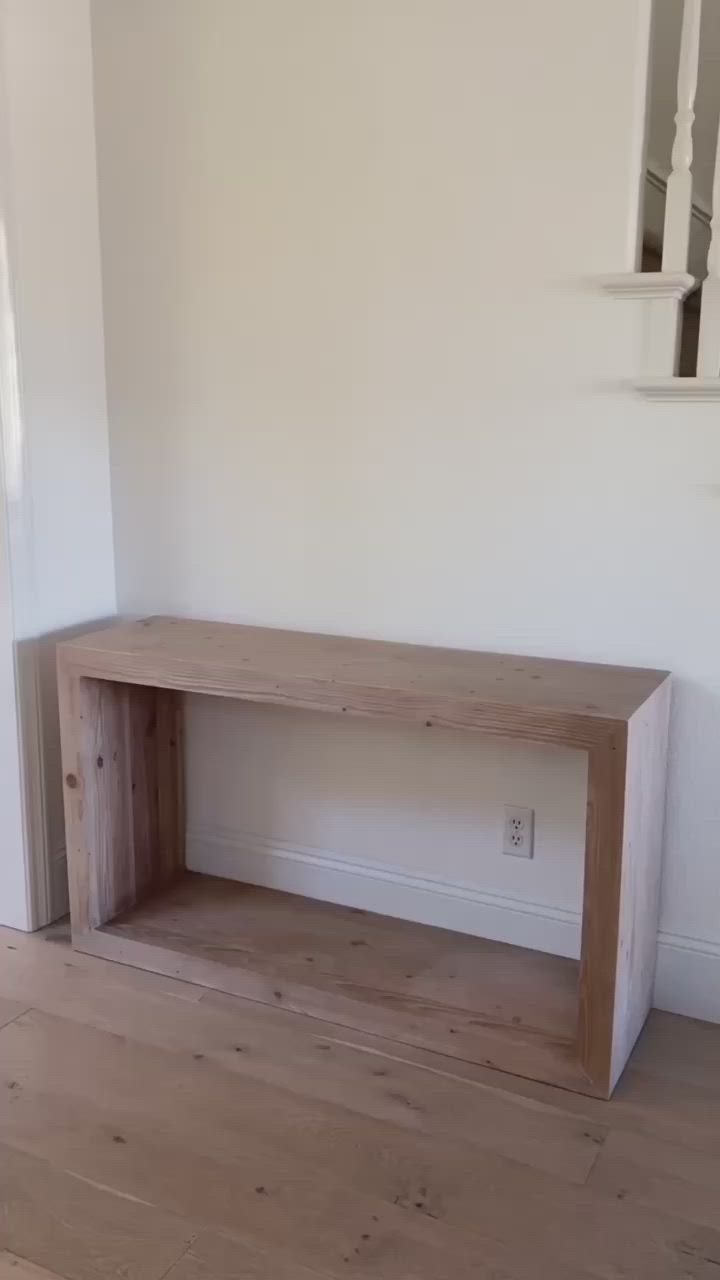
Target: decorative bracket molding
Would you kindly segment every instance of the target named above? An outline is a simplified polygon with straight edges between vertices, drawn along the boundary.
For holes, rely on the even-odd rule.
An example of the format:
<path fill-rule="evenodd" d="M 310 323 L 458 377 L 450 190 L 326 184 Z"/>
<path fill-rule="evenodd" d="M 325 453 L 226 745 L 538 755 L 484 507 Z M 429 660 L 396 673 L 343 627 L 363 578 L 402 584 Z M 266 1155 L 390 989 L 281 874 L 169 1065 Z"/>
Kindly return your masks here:
<path fill-rule="evenodd" d="M 720 377 L 650 377 L 639 379 L 633 384 L 635 390 L 646 399 L 657 401 L 668 401 L 672 402 L 685 401 L 703 402 L 720 401 Z"/>
<path fill-rule="evenodd" d="M 699 283 L 694 276 L 686 272 L 673 273 L 660 271 L 661 272 L 631 272 L 607 275 L 599 277 L 598 283 L 604 291 L 617 298 L 638 299 L 669 299 L 681 301 L 698 287 Z"/>
<path fill-rule="evenodd" d="M 597 285 L 613 297 L 642 302 L 641 313 L 640 347 L 638 353 L 638 371 L 642 378 L 648 380 L 672 377 L 678 369 L 683 301 L 698 285 L 696 278 L 688 272 L 632 272 L 602 276 L 597 279 Z"/>

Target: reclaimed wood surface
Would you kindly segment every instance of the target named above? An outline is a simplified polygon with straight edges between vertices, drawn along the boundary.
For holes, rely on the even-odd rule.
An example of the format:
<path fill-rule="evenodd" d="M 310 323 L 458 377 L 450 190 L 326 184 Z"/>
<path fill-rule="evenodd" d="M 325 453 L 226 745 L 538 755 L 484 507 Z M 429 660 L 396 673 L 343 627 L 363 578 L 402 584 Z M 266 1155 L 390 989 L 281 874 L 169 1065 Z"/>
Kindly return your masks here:
<path fill-rule="evenodd" d="M 91 954 L 136 963 L 194 983 L 268 1003 L 448 1054 L 537 1078 L 549 1074 L 569 1087 L 583 1087 L 576 1054 L 578 962 L 344 907 L 187 872 L 169 891 L 154 897 L 97 930 L 82 946 Z"/>
<path fill-rule="evenodd" d="M 295 1009 L 495 1067 L 601 1096 L 611 1094 L 650 1008 L 655 965 L 670 680 L 660 671 L 443 649 L 169 618 L 153 618 L 113 626 L 66 642 L 57 649 L 73 943 L 80 950 L 270 1003 L 282 1000 Z M 589 761 L 583 928 L 578 1005 L 568 1012 L 575 967 L 507 948 L 501 953 L 476 941 L 465 946 L 477 992 L 460 1022 L 450 974 L 436 973 L 433 990 L 404 990 L 389 956 L 396 924 L 374 925 L 382 939 L 375 967 L 369 951 L 355 964 L 345 940 L 328 973 L 288 956 L 296 928 L 272 893 L 259 928 L 267 929 L 269 913 L 278 912 L 270 931 L 277 954 L 263 958 L 239 940 L 246 928 L 242 893 L 229 884 L 213 890 L 185 880 L 178 899 L 172 883 L 182 875 L 184 835 L 180 697 L 184 691 L 365 716 L 385 716 L 415 722 L 424 731 L 439 725 L 586 750 Z M 434 954 L 433 931 L 414 926 L 417 952 Z M 332 931 L 333 908 L 319 915 L 316 929 Z M 392 987 L 378 983 L 377 971 L 385 966 Z M 297 904 L 298 921 L 318 909 Z"/>
<path fill-rule="evenodd" d="M 435 724 L 586 746 L 603 739 L 612 723 L 625 724 L 667 677 L 667 672 L 421 646 L 173 618 L 153 618 L 117 625 L 60 644 L 59 663 L 88 676 L 343 713 L 417 720 L 428 727 Z"/>

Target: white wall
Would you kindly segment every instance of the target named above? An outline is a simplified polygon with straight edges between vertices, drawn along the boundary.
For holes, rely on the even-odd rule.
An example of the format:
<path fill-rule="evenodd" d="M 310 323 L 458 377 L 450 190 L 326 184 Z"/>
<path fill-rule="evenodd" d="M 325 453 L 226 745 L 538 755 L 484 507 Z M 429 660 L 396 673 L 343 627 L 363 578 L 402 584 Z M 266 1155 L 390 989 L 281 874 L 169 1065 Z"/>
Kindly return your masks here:
<path fill-rule="evenodd" d="M 659 1002 L 720 1017 L 720 996 L 705 981 L 720 957 L 718 870 L 720 795 L 715 779 L 720 748 L 719 610 L 713 585 L 720 528 L 720 440 L 713 408 L 646 405 L 621 389 L 637 363 L 637 310 L 594 291 L 592 276 L 634 267 L 641 157 L 642 58 L 648 15 L 646 0 L 605 0 L 587 40 L 587 10 L 575 0 L 525 0 L 489 7 L 472 0 L 304 0 L 123 0 L 93 0 L 100 207 L 117 567 L 121 607 L 457 645 L 662 666 L 676 671 Z M 462 924 L 560 950 L 577 946 L 585 765 L 571 754 L 502 749 L 474 740 L 194 702 L 188 707 L 192 863 Z M 534 863 L 511 862 L 499 853 L 499 825 L 504 801 L 536 806 L 538 853 Z"/>
<path fill-rule="evenodd" d="M 24 838 L 32 891 L 23 916 L 12 911 L 0 884 L 0 921 L 38 926 L 65 908 L 64 842 L 54 669 L 54 644 L 58 632 L 115 612 L 115 600 L 102 315 L 89 0 L 3 0 L 0 5 L 3 183 L 0 253 L 2 394 L 1 405 L 10 589 L 1 588 L 4 607 L 11 608 L 12 631 L 0 644 L 11 665 L 16 642 L 13 681 L 18 713 L 25 787 Z"/>

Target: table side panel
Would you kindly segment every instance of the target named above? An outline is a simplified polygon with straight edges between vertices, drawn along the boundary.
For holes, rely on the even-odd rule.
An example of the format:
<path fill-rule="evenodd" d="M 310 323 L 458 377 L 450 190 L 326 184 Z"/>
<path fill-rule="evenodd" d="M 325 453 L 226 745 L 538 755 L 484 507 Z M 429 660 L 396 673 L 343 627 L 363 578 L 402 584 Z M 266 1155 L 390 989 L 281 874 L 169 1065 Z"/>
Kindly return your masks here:
<path fill-rule="evenodd" d="M 665 780 L 671 683 L 668 678 L 612 743 L 589 753 L 588 813 L 580 990 L 579 1046 L 581 1060 L 595 1084 L 609 1096 L 618 1080 L 651 1006 L 656 962 L 665 799 Z"/>
<path fill-rule="evenodd" d="M 181 699 L 173 692 L 144 686 L 81 678 L 61 663 L 59 673 L 64 791 L 72 923 L 75 934 L 93 928 L 135 904 L 147 893 L 171 881 L 184 866 L 183 784 L 181 738 Z"/>
<path fill-rule="evenodd" d="M 625 787 L 627 752 L 627 726 L 622 726 L 613 738 L 589 752 L 586 839 L 580 977 L 580 999 L 578 1037 L 580 1059 L 590 1079 L 608 1096 L 610 1091 L 610 1066 L 612 1053 L 619 926 L 619 911 L 622 865 Z"/>
<path fill-rule="evenodd" d="M 671 685 L 669 679 L 634 716 L 629 726 L 622 870 L 611 1085 L 615 1085 L 642 1029 L 652 1004 L 657 955 L 665 805 L 665 794 Z"/>

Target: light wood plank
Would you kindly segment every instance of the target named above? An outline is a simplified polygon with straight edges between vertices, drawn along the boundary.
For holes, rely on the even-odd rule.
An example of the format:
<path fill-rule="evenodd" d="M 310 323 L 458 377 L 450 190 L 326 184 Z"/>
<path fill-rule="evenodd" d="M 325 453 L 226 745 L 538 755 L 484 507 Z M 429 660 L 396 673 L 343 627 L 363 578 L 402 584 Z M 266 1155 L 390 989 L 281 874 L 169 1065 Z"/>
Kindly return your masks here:
<path fill-rule="evenodd" d="M 172 1222 L 185 1215 L 181 1230 L 199 1232 L 198 1242 L 180 1240 L 173 1280 L 224 1280 L 228 1274 L 277 1280 L 354 1274 L 371 1280 L 447 1280 L 448 1275 L 511 1280 L 605 1280 L 611 1275 L 636 1280 L 705 1280 L 718 1274 L 717 1232 L 712 1221 L 720 1150 L 720 1028 L 654 1014 L 611 1104 L 571 1093 L 293 1015 L 91 959 L 36 937 L 0 930 L 0 990 L 12 998 L 56 1001 L 77 1023 L 31 1014 L 0 1030 L 0 1078 L 19 1083 L 19 1090 L 0 1083 L 0 1125 L 12 1144 L 0 1151 L 0 1170 L 19 1158 L 27 1161 L 30 1205 L 19 1218 L 11 1196 L 14 1241 L 0 1234 L 0 1246 L 70 1279 L 126 1273 L 118 1244 L 128 1223 L 110 1228 L 115 1255 L 107 1262 L 94 1194 Z M 241 1194 L 242 1168 L 247 1159 L 278 1179 L 277 1203 L 257 1209 L 260 1193 Z M 597 1126 L 594 1169 L 582 1187 L 582 1148 L 566 1147 L 567 1133 L 584 1124 Z M 81 1187 L 83 1221 L 44 1180 L 48 1174 Z M 556 1125 L 559 1160 L 541 1173 L 540 1148 L 552 1144 Z M 539 1126 L 523 1154 L 521 1127 L 512 1117 L 537 1118 Z M 431 1212 L 443 1211 L 437 1220 L 408 1203 L 414 1180 Z M 346 1208 L 373 1203 L 369 1232 Z M 112 1033 L 89 1038 L 80 1023 L 97 1017 Z M 506 1144 L 507 1160 L 483 1148 L 485 1125 L 489 1143 Z M 138 1206 L 126 1196 L 163 1201 L 161 1209 Z M 472 1143 L 462 1136 L 463 1114 L 474 1120 Z M 341 1241 L 362 1252 L 335 1261 Z M 332 1248 L 322 1252 L 314 1236 L 326 1237 L 327 1215 Z M 380 1236 L 372 1237 L 372 1213 L 379 1217 Z M 519 1204 L 523 1206 L 523 1231 L 517 1229 Z M 40 1243 L 39 1256 L 22 1243 Z M 104 1183 L 106 1192 L 78 1179 Z"/>
<path fill-rule="evenodd" d="M 0 1280 L 63 1280 L 57 1274 L 35 1264 L 6 1250 L 0 1250 Z"/>
<path fill-rule="evenodd" d="M 20 1001 L 7 998 L 0 996 L 0 1028 L 10 1022 L 26 1010 L 27 1006 Z"/>
<path fill-rule="evenodd" d="M 651 1015 L 633 1056 L 633 1065 L 638 1070 L 695 1088 L 720 1091 L 720 1034 L 717 1025 L 691 1018 L 662 1012 L 655 1010 Z"/>
<path fill-rule="evenodd" d="M 71 1280 L 103 1280 L 120 1274 L 128 1280 L 159 1280 L 187 1248 L 193 1234 L 181 1220 L 105 1188 L 100 1187 L 13 1147 L 0 1143 L 0 1247 Z"/>
<path fill-rule="evenodd" d="M 656 1280 L 706 1276 L 720 1254 L 720 1233 L 672 1216 L 604 1196 L 478 1150 L 464 1168 L 450 1149 L 437 1147 L 434 1165 L 427 1169 L 409 1147 L 407 1168 L 401 1158 L 402 1135 L 380 1137 L 361 1121 L 326 1135 L 327 1117 L 310 1109 L 304 1123 L 304 1158 L 292 1153 L 292 1124 L 286 1126 L 289 1138 L 267 1136 L 270 1101 L 257 1132 L 251 1127 L 258 1100 L 240 1097 L 224 1074 L 197 1063 L 173 1064 L 172 1055 L 155 1053 L 103 1033 L 94 1033 L 92 1046 L 78 1043 L 78 1028 L 34 1015 L 22 1018 L 0 1033 L 3 1055 L 20 1083 L 13 1100 L 0 1096 L 0 1120 L 9 1140 L 91 1179 L 264 1250 L 294 1255 L 300 1264 L 334 1274 L 346 1256 L 352 1259 L 359 1275 L 446 1280 L 447 1275 L 476 1276 L 478 1262 L 518 1277 L 537 1277 L 536 1258 L 542 1255 L 552 1276 L 606 1276 L 612 1272 Z M 523 1206 L 523 1232 L 518 1234 L 517 1205 Z"/>
<path fill-rule="evenodd" d="M 643 1027 L 652 1003 L 657 959 L 657 923 L 659 919 L 668 735 L 670 707 L 670 684 L 666 681 L 633 716 L 628 727 L 618 931 L 610 1085 L 614 1087 Z"/>
<path fill-rule="evenodd" d="M 607 1129 L 582 1117 L 567 1119 L 558 1106 L 527 1101 L 452 1074 L 453 1064 L 445 1071 L 428 1067 L 434 1055 L 420 1054 L 419 1064 L 412 1061 L 413 1052 L 388 1041 L 254 1003 L 213 996 L 200 1002 L 201 989 L 163 979 L 155 975 L 70 952 L 70 959 L 56 964 L 53 956 L 69 954 L 61 948 L 34 946 L 24 958 L 14 954 L 12 967 L 0 968 L 0 990 L 4 981 L 38 1008 L 201 1061 L 206 1060 L 232 1072 L 411 1129 L 472 1143 L 582 1183 Z M 498 1076 L 489 1072 L 496 1087 Z"/>
<path fill-rule="evenodd" d="M 97 1137 L 80 1172 L 104 1183 L 130 1154 L 137 1169 L 139 1144 L 146 1150 L 148 1125 L 174 1145 L 182 1138 L 194 1152 L 224 1162 L 251 1150 L 254 1170 L 263 1169 L 263 1185 L 309 1163 L 314 1169 L 327 1168 L 335 1181 L 391 1204 L 429 1196 L 436 1200 L 458 1199 L 459 1189 L 471 1184 L 481 1158 L 477 1145 L 464 1142 L 457 1127 L 452 1140 L 401 1125 L 355 1114 L 347 1108 L 281 1088 L 246 1074 L 240 1091 L 235 1076 L 208 1057 L 162 1052 L 128 1041 L 119 1046 L 116 1037 L 33 1012 L 0 1042 L 7 1094 L 0 1093 L 0 1120 L 7 1140 L 58 1161 L 64 1161 L 67 1136 L 90 1129 Z M 398 1104 L 397 1111 L 421 1112 L 420 1104 L 397 1092 L 397 1079 L 377 1076 L 379 1094 Z M 101 1116 L 113 1117 L 104 1102 L 108 1080 L 112 1082 L 117 1133 L 110 1133 Z M 586 1175 L 602 1139 L 586 1137 L 582 1162 Z M 154 1201 L 152 1181 L 123 1185 L 124 1190 Z M 455 1221 L 460 1225 L 472 1225 L 475 1216 L 472 1200 L 463 1215 L 458 1203 Z M 548 1122 L 542 1135 L 548 1145 L 564 1135 Z M 119 1136 L 134 1149 L 132 1153 L 113 1151 L 111 1141 Z M 566 1162 L 565 1170 L 579 1182 L 580 1164 Z M 64 1081 L 61 1101 L 56 1098 L 52 1084 L 59 1075 Z M 142 1178 L 151 1180 L 153 1159 L 143 1161 Z M 522 1151 L 519 1124 L 515 1130 L 518 1155 Z M 83 1064 L 69 1078 L 69 1066 L 77 1060 Z M 533 1149 L 532 1122 L 525 1149 Z"/>
<path fill-rule="evenodd" d="M 70 873 L 71 910 L 75 932 L 81 935 L 137 903 L 145 894 L 171 882 L 184 864 L 184 824 L 183 817 L 180 707 L 178 696 L 170 692 L 100 680 L 80 679 L 62 672 L 59 681 L 63 741 L 65 813 Z"/>
<path fill-rule="evenodd" d="M 717 1228 L 720 1224 L 720 1157 L 702 1154 L 684 1147 L 660 1142 L 656 1139 L 617 1130 L 610 1134 L 591 1173 L 588 1185 L 594 1190 L 623 1201 L 636 1203 L 678 1216 L 690 1222 Z"/>
<path fill-rule="evenodd" d="M 252 700 L 425 721 L 505 733 L 534 725 L 542 741 L 556 729 L 567 735 L 574 722 L 580 745 L 599 740 L 594 725 L 604 734 L 604 721 L 627 721 L 667 677 L 665 672 L 538 658 L 447 649 L 173 618 L 153 618 L 134 623 L 122 624 L 64 642 L 59 647 L 59 663 L 98 677 L 200 692 L 220 693 Z"/>
<path fill-rule="evenodd" d="M 571 1124 L 581 1146 L 585 1130 L 594 1138 L 604 1135 L 609 1125 L 720 1155 L 720 1029 L 674 1015 L 653 1013 L 609 1109 L 605 1103 L 410 1046 L 199 988 L 148 972 L 97 959 L 40 941 L 40 937 L 0 930 L 0 948 L 11 938 L 14 948 L 0 966 L 0 993 L 15 991 L 28 1004 L 181 1053 L 204 1053 L 230 1071 L 253 1075 L 312 1097 L 319 1097 L 395 1123 L 476 1142 L 540 1168 L 549 1167 L 569 1178 L 586 1160 L 581 1150 L 577 1157 L 566 1149 L 559 1133 L 552 1137 L 552 1122 Z M 525 1115 L 549 1119 L 551 1129 L 529 1129 L 526 1155 L 521 1154 Z M 558 1164 L 543 1164 L 543 1151 Z"/>
<path fill-rule="evenodd" d="M 211 1122 L 190 1131 L 177 1115 L 169 1126 L 146 1115 L 132 1117 L 128 1102 L 133 1083 L 127 1076 L 123 1099 L 107 1104 L 108 1083 L 114 1092 L 122 1074 L 116 1069 L 105 1085 L 105 1104 L 52 1092 L 42 1094 L 29 1090 L 22 1074 L 12 1117 L 6 1104 L 3 1114 L 12 1144 L 42 1150 L 53 1163 L 62 1162 L 79 1180 L 112 1188 L 123 1198 L 131 1197 L 175 1215 L 188 1226 L 218 1230 L 256 1251 L 333 1277 L 345 1274 L 346 1259 L 353 1263 L 355 1275 L 392 1280 L 446 1280 L 448 1269 L 461 1280 L 476 1280 L 480 1258 L 487 1258 L 487 1275 L 503 1267 L 511 1280 L 532 1280 L 513 1243 L 462 1230 L 401 1204 L 349 1189 L 330 1172 L 270 1150 L 241 1132 L 236 1135 L 237 1154 L 233 1157 L 211 1150 L 217 1134 Z M 142 1072 L 135 1077 L 135 1090 L 144 1095 L 147 1083 Z M 571 1280 L 571 1273 L 559 1265 L 558 1275 Z M 158 1096 L 153 1089 L 149 1111 L 157 1105 Z"/>
<path fill-rule="evenodd" d="M 368 914 L 361 916 L 342 908 L 188 873 L 178 885 L 79 942 L 88 953 L 139 964 L 179 978 L 377 1034 L 535 1077 L 551 1072 L 552 1078 L 572 1088 L 584 1085 L 575 1059 L 576 985 L 577 966 L 573 961 Z M 407 939 L 404 950 L 397 945 L 400 933 Z"/>
<path fill-rule="evenodd" d="M 129 915 L 115 918 L 110 929 L 150 943 L 168 940 L 174 949 L 288 982 L 315 986 L 326 993 L 346 989 L 373 990 L 405 1000 L 445 1006 L 461 1020 L 466 1014 L 531 1030 L 541 1029 L 570 1040 L 575 1036 L 578 966 L 572 960 L 334 904 L 188 872 L 164 894 L 139 904 Z"/>
<path fill-rule="evenodd" d="M 589 753 L 587 842 L 585 864 L 579 1034 L 581 1062 L 602 1093 L 611 1095 L 650 1010 L 655 974 L 665 801 L 664 797 L 670 693 L 668 682 L 658 688 L 629 723 Z"/>
<path fill-rule="evenodd" d="M 235 1239 L 215 1233 L 202 1233 L 168 1274 L 167 1280 L 322 1280 L 321 1274 L 301 1266 L 294 1260 L 283 1259 L 274 1252 L 270 1254 L 255 1249 Z"/>

